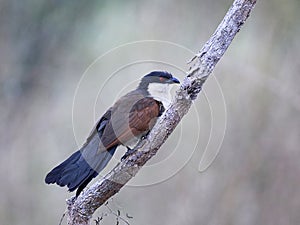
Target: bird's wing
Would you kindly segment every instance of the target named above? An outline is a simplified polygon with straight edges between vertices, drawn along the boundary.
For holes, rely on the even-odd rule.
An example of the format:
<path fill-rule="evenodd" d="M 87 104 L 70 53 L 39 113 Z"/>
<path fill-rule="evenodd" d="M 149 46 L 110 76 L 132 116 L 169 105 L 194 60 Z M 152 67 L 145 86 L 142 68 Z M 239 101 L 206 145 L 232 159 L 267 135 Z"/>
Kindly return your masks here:
<path fill-rule="evenodd" d="M 101 141 L 107 150 L 108 149 L 113 146 L 126 143 L 135 137 L 139 137 L 149 131 L 154 125 L 157 119 L 161 112 L 162 108 L 161 103 L 150 97 L 145 97 L 141 95 L 136 94 L 131 94 L 130 96 L 126 96 L 120 99 L 112 108 L 113 108 L 111 116 L 103 131 L 103 135 L 101 137 Z"/>
<path fill-rule="evenodd" d="M 86 150 L 86 148 L 90 143 L 91 141 L 96 140 L 98 139 L 100 143 L 100 137 L 101 137 L 106 126 L 111 117 L 111 108 L 109 108 L 102 117 L 98 120 L 88 136 L 86 141 L 81 148 L 81 150 Z M 98 149 L 98 151 L 103 151 L 107 149 L 103 148 L 102 149 Z M 98 146 L 100 145 L 98 144 L 97 144 Z M 97 135 L 96 137 L 94 136 Z M 96 138 L 97 137 L 99 138 Z"/>

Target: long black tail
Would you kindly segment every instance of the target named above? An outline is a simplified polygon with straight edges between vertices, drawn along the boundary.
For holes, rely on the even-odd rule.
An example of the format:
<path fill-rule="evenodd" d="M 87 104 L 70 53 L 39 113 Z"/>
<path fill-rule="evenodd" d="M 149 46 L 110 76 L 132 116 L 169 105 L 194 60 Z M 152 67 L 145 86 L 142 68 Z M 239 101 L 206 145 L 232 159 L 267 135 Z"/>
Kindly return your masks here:
<path fill-rule="evenodd" d="M 105 167 L 110 160 L 115 151 L 117 146 L 116 146 L 109 149 L 108 151 L 100 152 L 91 151 L 90 154 L 92 154 L 91 157 L 84 157 L 80 150 L 74 153 L 67 159 L 47 174 L 45 181 L 48 184 L 55 183 L 61 186 L 67 186 L 71 192 L 77 189 L 76 196 L 78 196 L 83 189 L 92 179 L 96 177 L 101 170 Z"/>

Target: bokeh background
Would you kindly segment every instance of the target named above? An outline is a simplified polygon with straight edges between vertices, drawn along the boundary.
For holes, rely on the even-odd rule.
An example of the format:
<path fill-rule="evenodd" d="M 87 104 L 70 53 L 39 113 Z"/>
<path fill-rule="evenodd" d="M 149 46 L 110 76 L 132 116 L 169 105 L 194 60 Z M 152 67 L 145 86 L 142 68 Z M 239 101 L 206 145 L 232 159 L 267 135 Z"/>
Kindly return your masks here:
<path fill-rule="evenodd" d="M 47 172 L 78 148 L 84 141 L 95 121 L 125 88 L 129 87 L 148 71 L 154 69 L 166 69 L 176 74 L 181 80 L 188 67 L 185 63 L 193 56 L 188 50 L 168 43 L 151 43 L 131 45 L 113 52 L 99 62 L 84 76 L 87 68 L 100 56 L 118 46 L 131 42 L 145 40 L 158 40 L 176 43 L 194 51 L 198 51 L 220 22 L 232 1 L 193 0 L 111 1 L 60 1 L 30 0 L 26 1 L 2 0 L 0 4 L 0 162 L 0 223 L 17 225 L 32 224 L 58 224 L 65 207 L 65 199 L 72 196 L 66 189 L 44 184 L 44 178 Z M 280 224 L 293 225 L 300 224 L 300 191 L 299 187 L 300 163 L 300 88 L 300 49 L 299 40 L 300 2 L 296 0 L 268 0 L 258 2 L 251 16 L 215 69 L 214 74 L 220 85 L 225 101 L 221 98 L 214 78 L 208 79 L 205 89 L 210 99 L 203 92 L 195 102 L 191 112 L 157 155 L 147 165 L 157 165 L 156 170 L 147 177 L 143 169 L 131 184 L 121 190 L 109 204 L 112 209 L 131 215 L 130 224 L 221 224 L 249 225 L 254 224 Z M 208 169 L 199 173 L 199 163 L 208 141 L 211 128 L 218 130 L 227 121 L 225 136 L 220 149 L 215 146 L 211 150 L 219 153 Z M 122 70 L 117 71 L 127 63 L 148 59 L 164 61 L 168 63 L 137 63 Z M 116 218 L 111 215 L 104 218 L 102 224 L 116 224 Z M 176 157 L 171 162 L 159 164 L 174 153 Z M 155 178 L 166 170 L 170 171 L 159 182 Z M 223 127 L 214 142 L 222 142 Z M 103 206 L 95 215 L 108 211 Z M 217 113 L 212 116 L 209 101 Z M 172 168 L 179 168 L 177 172 L 171 176 Z M 187 158 L 184 163 L 175 159 Z"/>

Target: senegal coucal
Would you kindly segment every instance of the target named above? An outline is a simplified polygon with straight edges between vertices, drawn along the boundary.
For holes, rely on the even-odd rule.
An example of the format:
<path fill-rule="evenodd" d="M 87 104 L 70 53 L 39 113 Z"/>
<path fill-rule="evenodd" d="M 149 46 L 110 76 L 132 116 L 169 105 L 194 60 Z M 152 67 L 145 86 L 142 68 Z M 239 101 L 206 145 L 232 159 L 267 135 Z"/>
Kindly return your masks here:
<path fill-rule="evenodd" d="M 97 122 L 86 141 L 80 149 L 74 153 L 67 159 L 47 174 L 45 181 L 48 184 L 55 183 L 61 186 L 67 186 L 70 192 L 76 190 L 77 197 L 83 189 L 109 162 L 118 146 L 122 145 L 126 146 L 130 151 L 140 140 L 144 136 L 152 129 L 158 117 L 160 117 L 169 104 L 171 100 L 170 92 L 171 84 L 179 83 L 179 80 L 172 76 L 170 73 L 162 71 L 153 71 L 142 78 L 137 88 L 123 96 L 111 106 Z"/>

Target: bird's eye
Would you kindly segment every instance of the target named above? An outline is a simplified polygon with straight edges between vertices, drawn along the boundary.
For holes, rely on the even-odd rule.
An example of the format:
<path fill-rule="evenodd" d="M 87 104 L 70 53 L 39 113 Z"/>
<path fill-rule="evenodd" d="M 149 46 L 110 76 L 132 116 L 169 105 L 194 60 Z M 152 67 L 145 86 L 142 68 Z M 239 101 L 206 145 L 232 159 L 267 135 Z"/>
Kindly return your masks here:
<path fill-rule="evenodd" d="M 161 77 L 158 79 L 162 82 L 164 82 L 166 79 L 167 78 Z"/>

